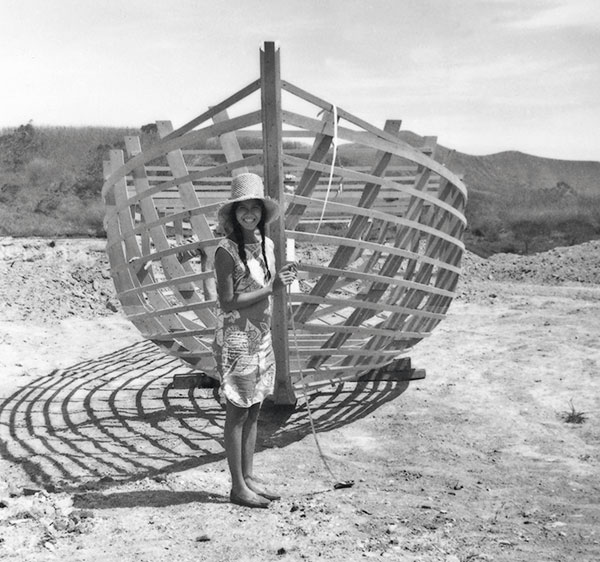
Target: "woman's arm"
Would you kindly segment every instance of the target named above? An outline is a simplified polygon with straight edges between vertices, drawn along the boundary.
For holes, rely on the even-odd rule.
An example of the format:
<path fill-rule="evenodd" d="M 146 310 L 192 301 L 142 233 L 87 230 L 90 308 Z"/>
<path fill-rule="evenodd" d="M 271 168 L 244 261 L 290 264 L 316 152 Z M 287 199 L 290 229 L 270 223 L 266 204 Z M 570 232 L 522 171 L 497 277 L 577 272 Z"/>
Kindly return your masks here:
<path fill-rule="evenodd" d="M 249 307 L 269 297 L 273 291 L 273 283 L 271 282 L 264 287 L 250 292 L 240 293 L 235 293 L 233 289 L 233 283 L 234 261 L 232 257 L 227 251 L 222 248 L 218 248 L 215 255 L 215 269 L 217 281 L 217 290 L 219 302 L 222 309 L 226 312 L 237 310 Z"/>

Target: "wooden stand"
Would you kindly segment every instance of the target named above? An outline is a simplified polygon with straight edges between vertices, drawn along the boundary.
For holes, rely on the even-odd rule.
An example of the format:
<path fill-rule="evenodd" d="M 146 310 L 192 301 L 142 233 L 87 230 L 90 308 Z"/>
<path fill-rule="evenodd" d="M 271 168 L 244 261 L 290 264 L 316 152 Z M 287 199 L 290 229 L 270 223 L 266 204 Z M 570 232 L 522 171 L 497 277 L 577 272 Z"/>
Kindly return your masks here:
<path fill-rule="evenodd" d="M 372 371 L 359 378 L 362 381 L 407 381 L 420 380 L 426 377 L 425 369 L 416 369 L 411 367 L 411 359 L 407 357 L 399 359 L 380 369 Z"/>

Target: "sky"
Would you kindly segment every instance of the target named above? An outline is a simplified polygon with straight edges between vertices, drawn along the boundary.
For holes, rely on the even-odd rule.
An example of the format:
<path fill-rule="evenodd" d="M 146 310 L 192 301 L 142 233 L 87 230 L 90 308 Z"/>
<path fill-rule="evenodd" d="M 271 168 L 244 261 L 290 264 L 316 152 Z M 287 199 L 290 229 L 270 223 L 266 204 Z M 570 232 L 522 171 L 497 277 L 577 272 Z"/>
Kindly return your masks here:
<path fill-rule="evenodd" d="M 600 2 L 593 0 L 0 0 L 0 129 L 32 122 L 34 126 L 140 126 L 159 120 L 171 120 L 177 128 L 259 77 L 259 50 L 264 41 L 275 41 L 280 49 L 282 78 L 381 128 L 387 119 L 402 119 L 402 128 L 423 135 L 435 135 L 443 146 L 477 156 L 510 150 L 556 159 L 600 161 Z"/>

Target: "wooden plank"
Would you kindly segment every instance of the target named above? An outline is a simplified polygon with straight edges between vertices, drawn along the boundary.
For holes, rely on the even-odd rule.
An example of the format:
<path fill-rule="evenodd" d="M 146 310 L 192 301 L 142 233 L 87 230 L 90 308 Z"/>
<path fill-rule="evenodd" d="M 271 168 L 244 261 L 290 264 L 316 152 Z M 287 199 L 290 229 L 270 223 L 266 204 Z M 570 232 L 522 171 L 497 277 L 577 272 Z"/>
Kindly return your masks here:
<path fill-rule="evenodd" d="M 310 197 L 318 183 L 322 172 L 304 166 L 302 174 L 297 186 L 295 193 L 300 196 Z M 315 136 L 309 159 L 312 162 L 321 162 L 327 155 L 332 142 L 332 136 L 319 133 Z M 305 205 L 292 204 L 287 207 L 285 221 L 287 230 L 294 229 L 299 223 L 306 208 Z M 332 119 L 332 115 L 326 112 L 323 116 L 323 124 Z"/>
<path fill-rule="evenodd" d="M 339 246 L 330 262 L 330 268 L 344 269 L 354 254 L 353 248 L 344 243 Z M 355 214 L 346 234 L 346 239 L 359 239 L 368 224 L 367 218 Z M 317 296 L 323 296 L 329 292 L 336 280 L 333 275 L 324 275 L 317 282 L 310 293 Z M 366 185 L 358 207 L 370 207 L 379 192 L 379 184 L 370 182 Z M 389 153 L 378 152 L 376 157 L 376 161 L 370 175 L 375 176 L 382 176 L 384 173 L 391 156 Z M 295 321 L 304 322 L 314 313 L 317 306 L 313 304 L 303 304 L 294 314 Z M 400 121 L 389 121 L 386 125 L 389 131 L 397 131 L 400 126 Z"/>
<path fill-rule="evenodd" d="M 166 278 L 182 277 L 186 272 L 174 254 L 166 254 L 161 259 L 161 265 Z M 176 314 L 161 318 L 163 323 L 169 329 L 179 329 L 187 327 L 200 327 L 196 324 Z M 159 251 L 169 250 L 169 244 L 163 229 L 159 226 L 148 231 L 154 244 Z M 156 220 L 158 216 L 151 199 L 141 199 L 140 205 L 144 219 L 150 222 Z M 192 284 L 187 287 L 176 287 L 175 291 L 184 302 L 201 302 L 195 292 Z M 143 167 L 132 170 L 137 191 L 142 192 L 148 187 L 145 178 L 145 171 Z M 138 137 L 125 137 L 126 148 L 134 161 L 141 148 Z M 157 309 L 165 308 L 168 304 L 159 292 L 150 292 L 147 296 L 153 307 Z M 193 338 L 181 338 L 181 344 L 188 350 L 195 348 L 200 342 Z M 208 311 L 205 315 L 209 315 Z"/>
<path fill-rule="evenodd" d="M 461 272 L 460 267 L 449 264 L 441 260 L 424 255 L 392 246 L 385 246 L 386 252 L 390 254 L 407 258 L 414 257 L 425 263 L 429 263 L 433 266 L 451 270 L 457 273 Z M 292 237 L 299 241 L 319 242 L 328 245 L 336 245 L 337 240 L 341 237 L 321 234 L 315 234 L 293 231 L 285 231 L 295 234 Z M 347 245 L 352 248 L 359 248 L 379 250 L 377 244 L 362 240 L 353 240 L 347 239 Z M 299 267 L 300 271 L 326 272 L 330 266 L 325 267 L 321 267 L 300 262 Z M 336 271 L 345 271 L 338 268 Z M 462 248 L 459 244 L 457 247 Z"/>
<path fill-rule="evenodd" d="M 281 160 L 282 142 L 280 65 L 279 51 L 273 42 L 265 42 L 260 58 L 261 80 L 261 102 L 263 133 L 264 177 L 267 194 L 282 205 L 284 200 L 283 183 L 283 169 Z M 296 398 L 290 375 L 289 362 L 288 321 L 288 312 L 285 288 L 280 287 L 273 291 L 273 305 L 272 336 L 277 369 L 275 383 L 274 400 L 276 404 L 295 404 Z M 285 250 L 286 246 L 283 219 L 280 215 L 271 225 L 269 231 L 274 242 L 277 270 L 285 264 Z"/>
<path fill-rule="evenodd" d="M 130 319 L 163 317 L 169 315 L 177 315 L 181 313 L 193 311 L 193 312 L 198 313 L 202 311 L 211 310 L 214 308 L 214 303 L 210 302 L 200 301 L 198 302 L 193 302 L 184 304 L 177 306 L 167 305 L 167 307 L 162 309 L 155 309 L 151 311 L 144 311 L 134 315 L 129 316 Z M 186 333 L 182 330 L 179 330 L 175 333 L 180 334 Z"/>
<path fill-rule="evenodd" d="M 332 210 L 338 211 L 338 216 L 360 217 L 377 219 L 397 225 L 405 227 L 409 229 L 433 236 L 441 238 L 459 247 L 464 248 L 464 243 L 458 238 L 456 238 L 414 220 L 401 217 L 391 216 L 389 214 L 369 208 L 364 208 L 361 206 L 352 206 L 344 203 L 334 202 L 327 202 Z M 314 202 L 308 199 L 293 195 L 294 196 L 287 196 L 289 200 L 296 201 L 304 201 L 308 205 Z M 351 224 L 344 239 L 349 239 L 352 226 Z M 364 226 L 368 226 L 366 220 Z M 380 244 L 376 245 L 381 248 Z M 323 205 L 319 201 L 318 204 Z"/>
<path fill-rule="evenodd" d="M 253 156 L 237 161 L 212 167 L 206 170 L 190 173 L 184 176 L 167 181 L 163 181 L 160 183 L 152 186 L 145 192 L 140 195 L 134 194 L 128 199 L 128 203 L 132 204 L 144 197 L 153 196 L 162 192 L 168 192 L 172 188 L 176 188 L 180 183 L 189 181 L 192 182 L 207 179 L 213 181 L 215 176 L 220 175 L 230 174 L 237 168 L 245 166 L 254 166 L 262 164 L 262 155 L 260 156 Z M 215 196 L 221 197 L 221 194 L 224 194 L 223 200 L 229 198 L 229 185 L 223 185 L 222 188 L 215 188 Z M 195 191 L 201 190 L 195 187 Z M 222 181 L 231 181 L 225 179 Z M 127 191 L 134 191 L 132 189 Z"/>
<path fill-rule="evenodd" d="M 467 194 L 466 189 L 459 177 L 443 166 L 426 156 L 421 152 L 409 145 L 401 146 L 397 142 L 391 142 L 380 137 L 371 136 L 373 137 L 359 139 L 355 131 L 339 126 L 337 128 L 338 138 L 352 142 L 359 142 L 363 144 L 367 144 L 371 147 L 395 155 L 405 158 L 430 169 L 434 172 L 450 181 L 463 195 L 466 199 Z M 331 135 L 333 134 L 333 126 L 328 126 L 324 131 L 320 121 L 288 111 L 282 111 L 283 122 L 295 126 L 310 130 L 315 133 L 325 133 Z"/>
<path fill-rule="evenodd" d="M 407 247 L 416 252 L 421 237 L 423 233 L 433 236 L 437 236 L 436 230 L 430 228 L 425 232 L 417 230 L 408 223 L 399 231 L 396 245 L 403 247 Z M 407 214 L 412 223 L 422 213 L 423 207 L 423 201 L 419 198 L 415 196 L 411 200 Z M 427 168 L 422 168 L 415 182 L 415 190 L 419 191 L 425 188 L 431 171 Z M 405 279 L 410 279 L 417 263 L 423 263 L 423 258 L 421 257 L 409 260 L 405 272 Z M 382 286 L 377 287 L 373 286 L 365 298 L 369 300 L 377 300 L 380 295 L 382 295 L 386 287 Z M 359 323 L 367 319 L 373 313 L 363 308 L 361 313 L 357 311 L 356 317 L 352 319 L 355 323 Z M 379 349 L 382 344 L 382 338 L 374 336 L 366 347 L 368 350 Z M 436 138 L 429 138 L 428 141 L 431 145 L 433 151 L 435 147 Z M 384 324 L 389 325 L 397 315 L 392 315 Z M 421 284 L 428 284 L 428 279 L 420 279 Z M 397 301 L 397 294 L 393 294 L 390 300 Z M 428 293 L 419 290 L 419 294 L 424 295 Z M 359 357 L 358 362 L 365 360 Z M 416 305 L 409 308 L 417 309 Z M 404 317 L 408 318 L 408 314 L 403 314 Z M 346 362 L 349 364 L 351 359 Z"/>
<path fill-rule="evenodd" d="M 416 290 L 424 291 L 425 293 L 438 294 L 445 296 L 454 297 L 455 293 L 444 289 L 399 278 L 389 278 L 375 274 L 370 273 L 337 269 L 332 269 L 331 267 L 305 264 L 303 262 L 302 267 L 305 271 L 323 274 L 329 272 L 336 274 L 341 277 L 345 277 L 356 280 L 376 281 L 380 281 L 384 280 L 392 285 L 409 288 Z M 326 295 L 320 298 L 327 298 Z"/>
<path fill-rule="evenodd" d="M 163 140 L 169 140 L 181 136 L 193 129 L 198 125 L 209 120 L 215 115 L 226 109 L 250 95 L 259 89 L 260 85 L 260 80 L 256 80 L 215 106 L 211 107 L 204 113 L 189 122 L 176 130 L 170 132 Z"/>
<path fill-rule="evenodd" d="M 419 332 L 404 332 L 400 333 L 396 330 L 382 328 L 378 328 L 371 326 L 346 326 L 337 324 L 327 325 L 304 323 L 295 324 L 297 329 L 305 330 L 312 333 L 346 333 L 354 335 L 364 334 L 368 336 L 378 335 L 383 336 L 397 340 L 403 340 L 417 338 L 422 338 L 430 334 Z"/>
<path fill-rule="evenodd" d="M 339 175 L 356 178 L 357 180 L 377 184 L 384 190 L 384 194 L 390 197 L 401 197 L 411 195 L 423 200 L 432 205 L 440 207 L 464 221 L 464 217 L 460 212 L 446 204 L 424 190 L 418 190 L 407 185 L 399 184 L 387 178 L 380 177 L 375 180 L 372 175 L 360 173 L 347 168 L 337 168 Z M 306 164 L 307 168 L 323 171 L 329 170 L 328 166 L 316 163 L 308 162 Z M 314 190 L 312 195 L 320 192 L 318 188 Z M 430 185 L 431 189 L 438 188 L 438 185 Z M 348 190 L 351 194 L 356 190 Z M 364 188 L 359 191 L 362 195 Z M 419 179 L 420 175 L 416 178 Z"/>
<path fill-rule="evenodd" d="M 373 136 L 384 139 L 395 144 L 400 143 L 408 145 L 397 137 L 394 133 L 387 130 L 382 130 L 344 110 L 341 108 L 337 107 L 337 113 L 339 117 L 359 127 L 364 131 L 356 132 L 364 138 L 369 138 Z M 333 107 L 331 103 L 321 99 L 314 95 L 294 85 L 287 81 L 282 81 L 282 88 L 287 91 L 327 111 L 332 111 Z M 400 128 L 401 121 L 397 120 L 397 127 Z M 355 141 L 363 144 L 364 141 L 359 140 Z M 287 122 L 284 117 L 284 122 Z"/>
<path fill-rule="evenodd" d="M 231 131 L 220 135 L 219 138 L 227 162 L 235 162 L 243 159 L 243 155 L 235 132 Z M 214 122 L 217 123 L 227 121 L 229 117 L 226 110 L 216 113 L 213 118 Z M 235 174 L 238 174 L 248 172 L 248 168 L 244 166 L 234 170 Z"/>
<path fill-rule="evenodd" d="M 344 358 L 349 355 L 354 356 L 361 356 L 365 354 L 365 350 L 361 348 L 354 349 L 346 347 L 340 348 L 325 348 L 315 346 L 308 348 L 297 348 L 293 353 L 291 359 L 294 360 L 294 355 L 298 354 L 302 357 L 310 357 L 314 355 L 321 355 L 333 358 L 337 357 Z M 394 350 L 383 350 L 380 354 L 382 356 L 388 356 L 392 358 L 397 356 L 398 352 Z"/>
<path fill-rule="evenodd" d="M 150 251 L 149 241 L 147 247 L 141 256 L 129 261 L 138 269 L 146 268 L 149 262 L 161 262 L 166 256 L 176 257 L 183 250 L 188 249 L 192 249 L 197 247 L 216 246 L 221 239 L 221 238 L 188 244 L 184 244 L 181 248 L 168 246 L 167 248 Z M 171 277 L 171 279 L 178 279 L 183 276 Z M 116 268 L 118 269 L 122 266 L 116 265 Z M 195 274 L 195 272 L 189 274 L 190 276 Z M 144 240 L 143 235 L 141 240 Z"/>
<path fill-rule="evenodd" d="M 400 315 L 393 318 L 386 324 L 397 329 L 405 329 L 408 321 L 414 330 L 427 329 L 431 328 L 433 324 L 422 318 L 416 319 L 410 319 L 406 316 Z M 436 295 L 427 295 L 420 291 L 409 290 L 400 301 L 400 304 L 406 306 L 413 308 L 418 308 L 427 296 L 435 303 Z M 418 273 L 414 279 L 418 282 L 429 282 L 432 270 L 424 267 Z M 427 247 L 431 255 L 436 255 L 440 247 L 439 238 Z M 445 198 L 449 196 L 459 197 L 461 196 L 451 189 L 450 186 L 446 186 L 446 190 L 439 196 Z M 383 342 L 377 338 L 374 338 L 372 344 L 374 348 L 380 347 Z M 443 216 L 438 221 L 437 226 L 441 226 L 441 222 L 445 221 Z M 438 297 L 448 297 L 451 295 L 442 295 L 438 294 Z M 452 293 L 455 287 L 451 287 Z"/>
<path fill-rule="evenodd" d="M 380 312 L 397 312 L 411 314 L 428 318 L 443 319 L 445 315 L 413 308 L 409 308 L 389 303 L 382 303 L 370 302 L 356 299 L 346 298 L 337 298 L 328 296 L 326 299 L 326 304 L 337 306 L 341 308 L 347 308 L 364 307 L 369 308 L 377 313 Z M 323 304 L 323 298 L 314 296 L 309 294 L 297 293 L 293 293 L 291 296 L 292 303 L 305 302 L 311 302 L 319 304 Z"/>
<path fill-rule="evenodd" d="M 145 285 L 129 289 L 122 292 L 119 294 L 123 297 L 127 296 L 131 294 L 136 294 L 140 295 L 146 292 L 159 290 L 179 285 L 186 285 L 193 281 L 203 280 L 213 275 L 213 272 L 202 272 L 189 275 L 185 275 L 180 278 L 174 278 L 159 282 L 149 283 Z"/>
<path fill-rule="evenodd" d="M 206 128 L 190 132 L 186 136 L 172 138 L 167 141 L 162 141 L 131 158 L 118 170 L 114 170 L 105 183 L 103 187 L 103 197 L 105 191 L 110 190 L 113 182 L 150 162 L 167 153 L 196 143 L 205 141 L 212 137 L 218 136 L 227 132 L 236 130 L 240 128 L 252 126 L 261 122 L 261 111 L 256 111 L 251 113 L 232 118 L 226 122 L 214 124 Z"/>
<path fill-rule="evenodd" d="M 129 261 L 127 256 L 134 256 L 139 255 L 140 251 L 131 233 L 133 225 L 129 209 L 125 204 L 124 177 L 121 185 L 115 183 L 116 189 L 113 193 L 117 211 L 109 217 L 109 223 L 107 227 L 107 251 L 111 264 L 120 264 L 127 265 Z M 133 294 L 123 295 L 123 292 L 139 287 L 142 282 L 152 280 L 151 276 L 145 271 L 137 275 L 132 273 L 130 268 L 126 268 L 121 272 L 115 272 L 114 268 L 110 268 L 116 290 L 124 310 L 128 317 L 142 311 L 148 311 L 149 308 L 141 294 Z M 150 337 L 154 333 L 165 330 L 165 327 L 158 319 L 140 318 L 131 321 L 143 335 Z M 111 150 L 110 155 L 113 170 L 123 165 L 123 152 L 119 150 Z M 113 243 L 112 236 L 120 231 L 126 237 L 124 242 Z M 170 354 L 172 351 L 169 345 L 157 342 L 164 351 Z M 127 257 L 124 251 L 126 247 Z"/>
<path fill-rule="evenodd" d="M 180 150 L 174 150 L 166 154 L 173 177 L 180 178 L 188 176 L 188 170 Z M 190 215 L 190 221 L 195 235 L 201 240 L 213 238 L 214 235 L 204 215 L 200 214 Z M 196 208 L 200 205 L 191 181 L 184 181 L 177 186 L 181 200 L 185 208 Z M 211 247 L 202 249 L 201 266 L 203 271 L 214 271 L 214 252 Z M 204 298 L 209 301 L 216 302 L 216 287 L 214 278 L 208 277 L 203 280 Z M 161 137 L 165 137 L 173 131 L 173 127 L 171 121 L 157 121 L 158 132 Z M 216 326 L 216 319 L 213 314 L 204 314 L 200 317 L 207 326 Z M 189 264 L 183 264 L 184 269 L 192 269 Z"/>

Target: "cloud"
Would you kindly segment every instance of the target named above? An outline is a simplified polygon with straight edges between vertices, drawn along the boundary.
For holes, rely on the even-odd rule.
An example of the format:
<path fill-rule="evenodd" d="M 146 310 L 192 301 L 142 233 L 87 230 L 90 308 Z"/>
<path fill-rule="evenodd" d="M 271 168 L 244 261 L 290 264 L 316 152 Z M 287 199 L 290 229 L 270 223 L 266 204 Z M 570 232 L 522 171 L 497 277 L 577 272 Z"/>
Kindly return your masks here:
<path fill-rule="evenodd" d="M 577 27 L 600 29 L 600 11 L 597 0 L 545 0 L 540 8 L 523 18 L 517 18 L 506 24 L 509 27 L 524 30 L 548 30 L 561 29 Z"/>

